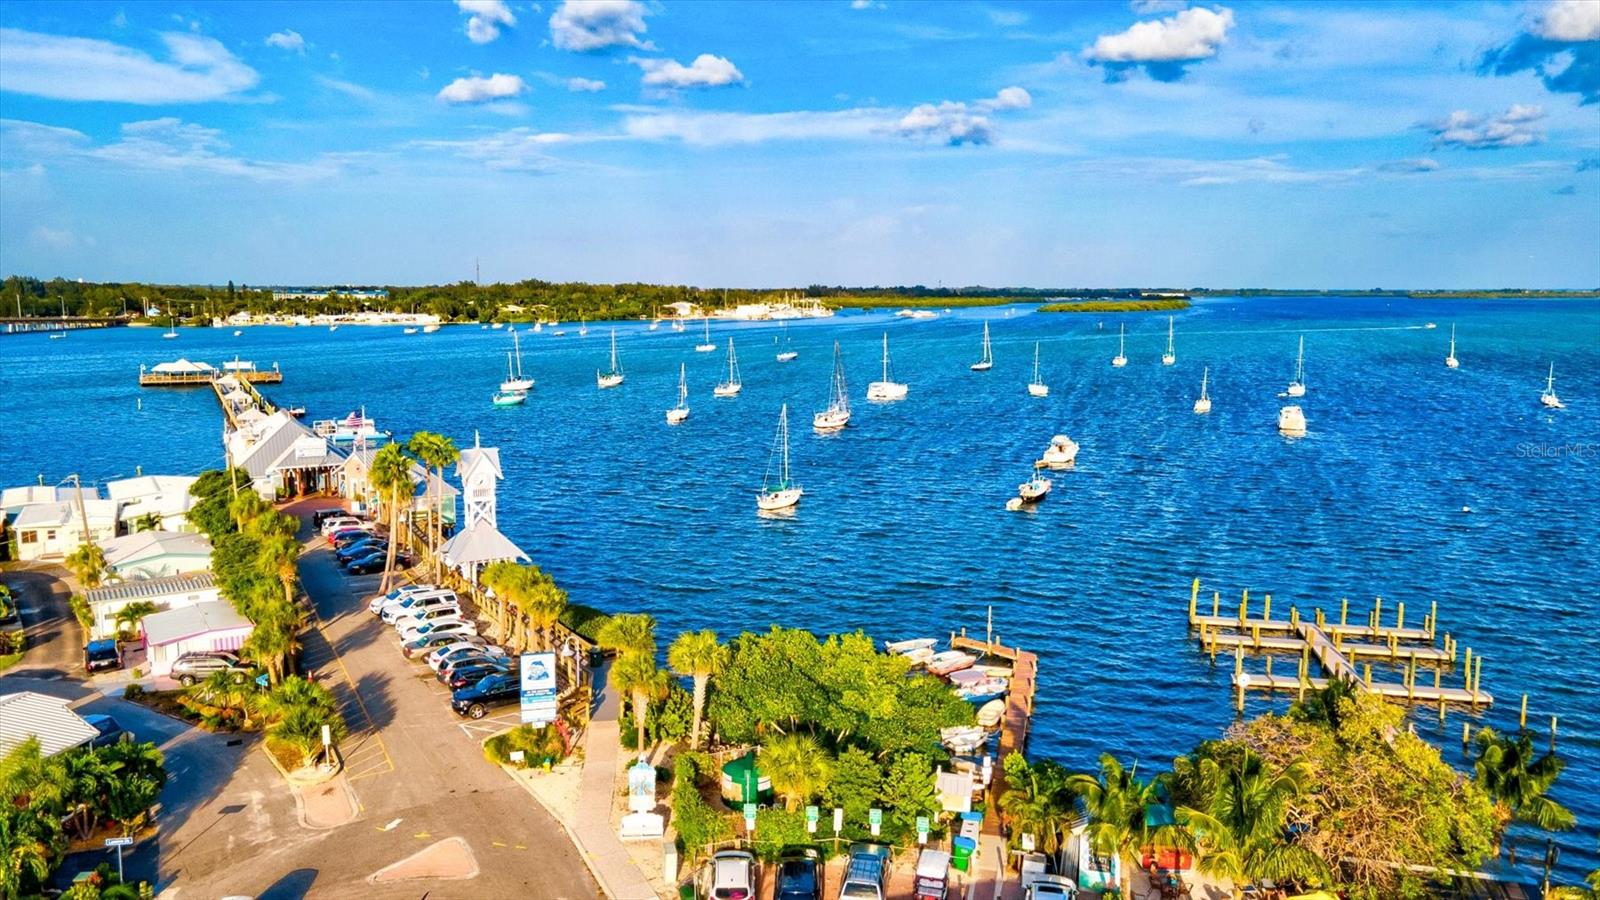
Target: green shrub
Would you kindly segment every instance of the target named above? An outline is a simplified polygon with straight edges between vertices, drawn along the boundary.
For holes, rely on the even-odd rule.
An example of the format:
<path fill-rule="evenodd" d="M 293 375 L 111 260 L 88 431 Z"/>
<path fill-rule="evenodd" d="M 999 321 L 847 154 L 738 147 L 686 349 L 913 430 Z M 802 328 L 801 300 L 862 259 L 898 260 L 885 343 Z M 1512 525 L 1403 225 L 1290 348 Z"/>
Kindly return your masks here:
<path fill-rule="evenodd" d="M 715 769 L 707 756 L 697 753 L 682 753 L 675 758 L 672 800 L 673 822 L 677 832 L 679 845 L 692 861 L 710 844 L 732 836 L 733 828 L 728 818 L 707 803 L 701 795 L 699 786 L 700 772 Z"/>
<path fill-rule="evenodd" d="M 537 728 L 531 725 L 525 724 L 491 738 L 484 744 L 484 754 L 489 761 L 496 764 L 535 768 L 548 764 L 559 763 L 565 756 L 564 742 L 558 730 L 552 724 Z M 511 761 L 511 752 L 523 751 L 524 757 L 521 763 Z"/>
<path fill-rule="evenodd" d="M 138 701 L 144 696 L 145 690 L 142 685 L 135 683 L 130 683 L 125 688 L 123 694 L 123 699 L 131 701 Z"/>

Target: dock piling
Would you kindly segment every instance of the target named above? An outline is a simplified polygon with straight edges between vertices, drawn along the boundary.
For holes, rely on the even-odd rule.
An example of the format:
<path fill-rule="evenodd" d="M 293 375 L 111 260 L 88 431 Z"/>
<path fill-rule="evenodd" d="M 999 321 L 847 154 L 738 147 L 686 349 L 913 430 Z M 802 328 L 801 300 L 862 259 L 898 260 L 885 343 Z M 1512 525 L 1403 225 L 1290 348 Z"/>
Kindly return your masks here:
<path fill-rule="evenodd" d="M 1528 696 L 1525 692 L 1521 699 L 1521 706 L 1519 720 L 1519 730 L 1526 730 L 1527 726 L 1527 718 Z"/>
<path fill-rule="evenodd" d="M 1220 591 L 1213 591 L 1213 607 L 1212 614 L 1214 618 L 1220 615 Z"/>
<path fill-rule="evenodd" d="M 1396 622 L 1396 629 L 1403 629 L 1405 617 L 1405 603 L 1402 601 L 1397 603 Z"/>
<path fill-rule="evenodd" d="M 1264 595 L 1264 601 L 1263 620 L 1270 620 L 1272 597 L 1270 593 Z"/>
<path fill-rule="evenodd" d="M 1249 593 L 1247 588 L 1242 593 L 1238 614 L 1239 623 L 1242 627 L 1248 616 Z"/>
<path fill-rule="evenodd" d="M 1347 623 L 1348 605 L 1348 598 L 1342 598 L 1341 603 L 1340 620 L 1339 625 L 1344 627 Z"/>

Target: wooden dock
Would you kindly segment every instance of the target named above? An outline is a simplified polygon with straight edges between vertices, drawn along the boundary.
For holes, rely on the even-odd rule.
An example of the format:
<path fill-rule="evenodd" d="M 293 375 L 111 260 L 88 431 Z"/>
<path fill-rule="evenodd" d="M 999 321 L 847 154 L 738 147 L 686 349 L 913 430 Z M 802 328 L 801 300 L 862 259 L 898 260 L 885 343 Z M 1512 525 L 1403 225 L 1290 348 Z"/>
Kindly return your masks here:
<path fill-rule="evenodd" d="M 192 373 L 156 373 L 140 369 L 139 382 L 140 387 L 152 387 L 171 386 L 175 387 L 204 386 L 213 383 L 225 375 L 235 375 L 243 382 L 254 384 L 273 384 L 282 383 L 283 376 L 280 370 L 275 366 L 271 369 L 224 372 L 219 371 Z"/>
<path fill-rule="evenodd" d="M 1013 669 L 1006 698 L 1006 708 L 1001 720 L 997 755 L 989 788 L 991 802 L 987 803 L 983 829 L 986 834 L 998 835 L 1003 833 L 998 802 L 1007 789 L 1003 761 L 1012 752 L 1024 752 L 1027 740 L 1037 686 L 1038 658 L 1035 653 L 1003 645 L 994 635 L 986 641 L 968 637 L 964 630 L 958 634 L 953 633 L 950 638 L 950 648 L 1011 661 Z"/>

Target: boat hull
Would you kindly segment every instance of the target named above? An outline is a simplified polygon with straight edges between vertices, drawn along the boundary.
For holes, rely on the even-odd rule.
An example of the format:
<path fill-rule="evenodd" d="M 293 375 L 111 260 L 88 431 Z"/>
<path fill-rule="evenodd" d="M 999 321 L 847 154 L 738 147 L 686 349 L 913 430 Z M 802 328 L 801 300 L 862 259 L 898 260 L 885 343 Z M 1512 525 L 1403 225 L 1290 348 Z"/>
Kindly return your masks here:
<path fill-rule="evenodd" d="M 1291 383 L 1286 390 L 1286 394 L 1291 397 L 1301 397 L 1305 395 L 1306 389 L 1304 385 L 1300 383 Z"/>
<path fill-rule="evenodd" d="M 1175 356 L 1170 354 L 1163 356 L 1161 361 L 1163 366 L 1170 366 L 1175 364 Z"/>
<path fill-rule="evenodd" d="M 695 352 L 714 352 L 717 348 L 715 344 L 701 344 L 694 347 Z"/>
<path fill-rule="evenodd" d="M 992 362 L 981 362 L 970 365 L 971 371 L 988 371 L 992 369 Z"/>
<path fill-rule="evenodd" d="M 1193 408 L 1196 414 L 1205 414 L 1211 412 L 1211 400 L 1203 398 L 1196 401 Z"/>
<path fill-rule="evenodd" d="M 765 511 L 772 511 L 790 508 L 796 506 L 800 500 L 804 491 L 798 486 L 777 491 L 759 493 L 756 499 L 758 510 Z"/>
<path fill-rule="evenodd" d="M 1118 368 L 1126 366 L 1127 362 L 1126 358 L 1122 356 L 1117 356 L 1111 361 L 1111 365 Z"/>
<path fill-rule="evenodd" d="M 526 393 L 512 392 L 510 393 L 503 393 L 494 395 L 492 399 L 493 405 L 497 407 L 505 407 L 521 405 L 526 401 Z"/>
<path fill-rule="evenodd" d="M 777 354 L 775 358 L 777 362 L 786 362 L 791 361 L 797 358 L 798 352 L 790 351 Z"/>
<path fill-rule="evenodd" d="M 905 399 L 908 392 L 908 386 L 900 383 L 879 381 L 871 383 L 867 390 L 866 399 L 871 402 L 892 402 Z"/>
<path fill-rule="evenodd" d="M 721 384 L 714 387 L 714 396 L 721 398 L 733 397 L 738 395 L 742 387 L 742 384 Z"/>
<path fill-rule="evenodd" d="M 500 390 L 507 393 L 516 392 L 525 392 L 533 388 L 535 383 L 532 379 L 514 379 L 503 382 L 500 386 Z"/>
<path fill-rule="evenodd" d="M 1281 409 L 1278 421 L 1278 430 L 1286 436 L 1304 436 L 1307 432 L 1307 422 L 1302 410 L 1297 406 L 1286 406 Z"/>
<path fill-rule="evenodd" d="M 814 430 L 826 432 L 842 430 L 848 425 L 850 418 L 850 412 L 830 410 L 816 413 L 813 418 L 813 424 Z"/>
<path fill-rule="evenodd" d="M 624 376 L 620 374 L 612 374 L 610 375 L 597 373 L 597 387 L 603 389 L 616 387 L 621 385 L 624 380 Z"/>
<path fill-rule="evenodd" d="M 1451 356 L 1446 358 L 1445 363 L 1448 368 L 1454 369 L 1459 367 L 1459 362 L 1455 357 Z"/>
<path fill-rule="evenodd" d="M 667 424 L 679 424 L 686 420 L 690 411 L 686 408 L 674 408 L 666 411 L 665 416 Z"/>
<path fill-rule="evenodd" d="M 1030 396 L 1038 398 L 1048 397 L 1049 393 L 1049 389 L 1046 385 L 1034 383 L 1028 386 L 1028 392 Z"/>

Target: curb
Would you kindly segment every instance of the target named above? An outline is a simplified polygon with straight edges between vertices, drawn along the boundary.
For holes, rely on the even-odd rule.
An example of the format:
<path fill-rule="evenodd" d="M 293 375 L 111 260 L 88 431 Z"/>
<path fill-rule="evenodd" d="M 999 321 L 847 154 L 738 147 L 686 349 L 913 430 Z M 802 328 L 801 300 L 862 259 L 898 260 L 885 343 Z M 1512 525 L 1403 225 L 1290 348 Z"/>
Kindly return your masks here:
<path fill-rule="evenodd" d="M 561 826 L 605 897 L 616 898 L 621 896 L 607 882 L 603 874 L 595 864 L 590 854 L 579 839 L 573 827 L 560 815 L 546 804 L 528 784 L 518 777 L 515 769 L 500 763 L 500 768 Z"/>

